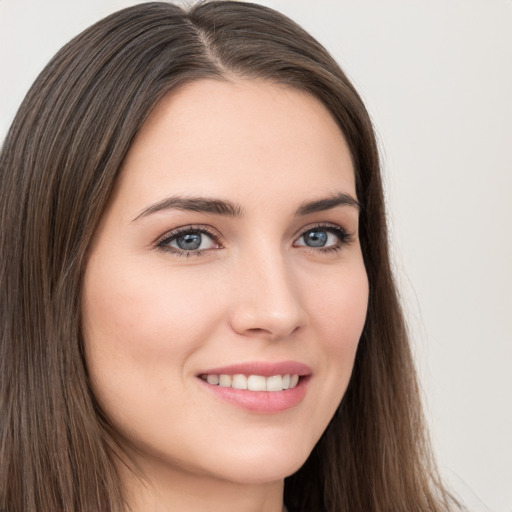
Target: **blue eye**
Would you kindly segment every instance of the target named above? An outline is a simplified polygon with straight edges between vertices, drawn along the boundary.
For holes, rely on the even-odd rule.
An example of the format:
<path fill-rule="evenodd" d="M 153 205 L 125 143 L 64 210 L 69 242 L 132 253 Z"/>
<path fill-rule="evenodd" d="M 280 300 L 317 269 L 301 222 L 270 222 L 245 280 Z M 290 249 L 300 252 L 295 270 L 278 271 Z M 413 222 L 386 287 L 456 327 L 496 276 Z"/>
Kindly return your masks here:
<path fill-rule="evenodd" d="M 304 246 L 315 249 L 336 249 L 340 247 L 349 240 L 349 236 L 342 228 L 331 226 L 317 226 L 304 232 L 294 244 L 297 246 Z"/>
<path fill-rule="evenodd" d="M 158 248 L 165 250 L 170 250 L 179 254 L 188 255 L 195 254 L 199 254 L 203 251 L 210 249 L 217 248 L 219 245 L 212 235 L 207 232 L 204 228 L 184 228 L 176 231 L 168 235 L 162 241 L 158 243 Z"/>
<path fill-rule="evenodd" d="M 321 230 L 313 229 L 315 230 L 310 230 L 305 233 L 302 237 L 304 241 L 305 245 L 312 247 L 323 247 L 328 243 L 329 239 L 329 234 L 325 230 Z"/>
<path fill-rule="evenodd" d="M 178 248 L 184 250 L 196 250 L 200 248 L 202 241 L 203 235 L 200 233 L 189 233 L 184 235 L 181 235 L 175 238 L 175 241 Z"/>

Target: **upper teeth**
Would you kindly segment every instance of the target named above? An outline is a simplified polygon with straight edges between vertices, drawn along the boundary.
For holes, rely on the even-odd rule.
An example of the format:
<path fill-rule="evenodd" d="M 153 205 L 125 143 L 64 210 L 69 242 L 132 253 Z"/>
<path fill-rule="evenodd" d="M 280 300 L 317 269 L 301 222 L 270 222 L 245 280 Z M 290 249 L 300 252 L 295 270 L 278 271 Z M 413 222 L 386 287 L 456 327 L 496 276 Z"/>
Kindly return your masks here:
<path fill-rule="evenodd" d="M 230 387 L 235 389 L 239 389 L 255 391 L 280 391 L 293 388 L 296 386 L 299 380 L 299 376 L 287 374 L 283 375 L 276 375 L 268 377 L 257 375 L 251 375 L 237 374 L 233 375 L 223 374 L 218 375 L 212 374 L 200 376 L 211 385 L 218 385 L 221 387 Z"/>

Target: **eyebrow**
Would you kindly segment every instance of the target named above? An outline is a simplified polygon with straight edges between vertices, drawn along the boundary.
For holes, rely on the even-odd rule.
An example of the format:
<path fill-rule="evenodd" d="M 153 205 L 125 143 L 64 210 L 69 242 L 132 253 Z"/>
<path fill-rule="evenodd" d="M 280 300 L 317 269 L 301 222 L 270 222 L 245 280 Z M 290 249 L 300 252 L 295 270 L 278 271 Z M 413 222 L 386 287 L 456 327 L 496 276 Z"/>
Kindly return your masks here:
<path fill-rule="evenodd" d="M 172 196 L 156 203 L 141 211 L 133 220 L 134 221 L 139 219 L 161 211 L 173 209 L 218 215 L 237 218 L 243 216 L 243 208 L 239 205 L 227 200 L 213 198 L 191 197 Z M 338 193 L 331 196 L 312 201 L 305 202 L 295 211 L 295 216 L 302 216 L 332 209 L 338 206 L 351 206 L 360 209 L 360 204 L 355 198 L 348 194 L 344 193 Z"/>
<path fill-rule="evenodd" d="M 231 217 L 241 217 L 243 212 L 241 207 L 229 201 L 219 199 L 195 197 L 186 197 L 172 196 L 150 206 L 142 211 L 133 219 L 134 221 L 160 211 L 172 209 L 195 212 L 206 213 Z"/>
<path fill-rule="evenodd" d="M 346 193 L 337 193 L 329 197 L 303 203 L 296 211 L 296 215 L 300 216 L 323 211 L 329 210 L 338 206 L 350 206 L 361 210 L 361 205 L 354 197 Z"/>

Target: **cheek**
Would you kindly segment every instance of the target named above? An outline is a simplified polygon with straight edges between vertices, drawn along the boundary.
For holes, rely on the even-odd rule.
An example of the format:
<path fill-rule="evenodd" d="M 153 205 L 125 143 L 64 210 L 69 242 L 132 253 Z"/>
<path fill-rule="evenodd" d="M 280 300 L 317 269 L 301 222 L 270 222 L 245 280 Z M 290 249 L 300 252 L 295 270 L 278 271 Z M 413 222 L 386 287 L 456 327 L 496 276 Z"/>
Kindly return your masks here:
<path fill-rule="evenodd" d="M 216 311 L 212 295 L 201 288 L 200 280 L 190 287 L 190 278 L 180 278 L 180 272 L 171 276 L 158 265 L 123 265 L 118 260 L 116 265 L 91 260 L 85 277 L 83 293 L 83 326 L 86 361 L 94 394 L 105 413 L 130 443 L 141 445 L 168 446 L 169 424 L 177 431 L 174 411 L 187 411 L 190 407 L 190 398 L 185 391 L 190 387 L 190 356 L 203 345 L 208 333 L 214 328 Z"/>
<path fill-rule="evenodd" d="M 211 294 L 205 293 L 195 282 L 193 287 L 185 278 L 180 279 L 179 273 L 173 275 L 152 268 L 132 266 L 126 269 L 121 266 L 116 268 L 99 265 L 90 265 L 84 284 L 83 303 L 83 320 L 85 335 L 90 344 L 124 351 L 133 351 L 133 356 L 148 355 L 159 350 L 172 349 L 174 353 L 182 346 L 190 346 L 191 339 L 204 326 L 205 330 L 214 314 L 212 309 L 215 304 L 211 299 Z"/>
<path fill-rule="evenodd" d="M 330 353 L 342 355 L 348 350 L 355 351 L 366 319 L 369 292 L 368 279 L 362 261 L 342 271 L 335 272 L 330 278 L 324 280 L 322 288 L 312 295 L 310 303 L 311 321 L 324 334 L 322 337 L 327 345 Z"/>
<path fill-rule="evenodd" d="M 91 259 L 85 278 L 83 294 L 83 325 L 86 360 L 95 395 L 110 415 L 117 415 L 122 405 L 128 411 L 129 404 L 150 403 L 153 397 L 170 396 L 168 390 L 181 385 L 186 380 L 189 356 L 201 345 L 212 327 L 216 313 L 212 294 L 202 290 L 200 285 L 190 286 L 189 280 L 179 278 L 179 274 L 171 277 L 157 265 L 124 265 L 117 260 L 115 265 Z M 161 405 L 155 400 L 155 409 Z"/>
<path fill-rule="evenodd" d="M 316 390 L 315 419 L 317 426 L 314 432 L 316 436 L 311 440 L 315 443 L 328 424 L 342 400 L 350 380 L 359 341 L 365 322 L 367 310 L 369 289 L 365 268 L 361 260 L 360 264 L 353 265 L 345 271 L 335 271 L 330 278 L 323 281 L 322 289 L 311 295 L 311 299 L 309 307 L 312 330 L 317 333 L 319 342 L 316 347 L 315 356 L 322 375 L 321 389 Z"/>

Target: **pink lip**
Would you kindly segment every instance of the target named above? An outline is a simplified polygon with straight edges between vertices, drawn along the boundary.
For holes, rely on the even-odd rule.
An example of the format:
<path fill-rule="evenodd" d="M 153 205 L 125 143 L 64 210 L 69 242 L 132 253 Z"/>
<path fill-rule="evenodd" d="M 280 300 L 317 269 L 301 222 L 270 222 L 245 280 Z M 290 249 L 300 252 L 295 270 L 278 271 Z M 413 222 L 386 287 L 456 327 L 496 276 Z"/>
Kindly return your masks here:
<path fill-rule="evenodd" d="M 252 362 L 208 369 L 197 374 L 198 382 L 216 397 L 230 404 L 254 413 L 265 414 L 272 414 L 285 411 L 300 404 L 306 395 L 308 383 L 312 373 L 311 368 L 304 364 L 291 361 L 272 363 Z M 241 390 L 209 384 L 199 377 L 208 374 L 218 375 L 223 374 L 232 375 L 237 374 L 271 376 L 276 375 L 295 374 L 301 377 L 296 387 L 286 390 L 273 392 Z"/>
<path fill-rule="evenodd" d="M 312 373 L 311 368 L 305 364 L 293 361 L 285 361 L 283 362 L 251 362 L 231 365 L 213 368 L 201 371 L 196 375 L 218 375 L 222 374 L 231 375 L 237 374 L 254 375 L 259 375 L 267 377 L 275 375 L 296 374 L 300 376 L 306 376 Z"/>

